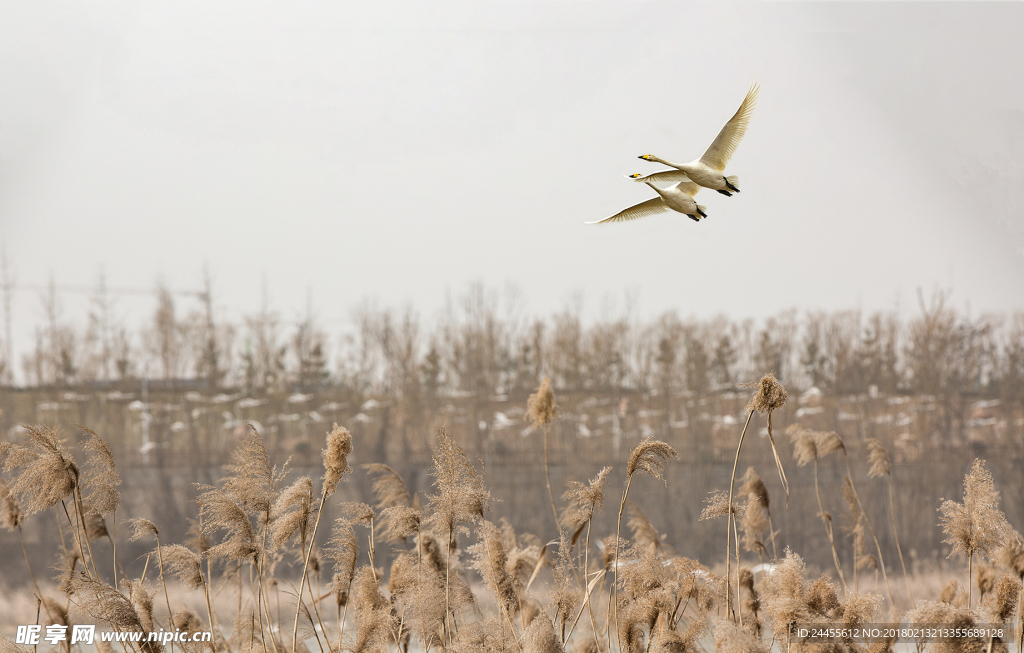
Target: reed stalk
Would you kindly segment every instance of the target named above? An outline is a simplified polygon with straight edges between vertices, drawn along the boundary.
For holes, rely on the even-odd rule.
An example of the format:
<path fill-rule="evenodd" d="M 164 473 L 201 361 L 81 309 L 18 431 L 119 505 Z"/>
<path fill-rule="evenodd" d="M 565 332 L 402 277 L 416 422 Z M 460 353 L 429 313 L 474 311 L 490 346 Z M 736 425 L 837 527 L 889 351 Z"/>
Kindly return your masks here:
<path fill-rule="evenodd" d="M 814 458 L 814 476 L 815 490 L 817 501 L 819 508 L 819 516 L 824 524 L 829 541 L 834 564 L 845 594 L 849 595 L 849 591 L 840 564 L 835 546 L 832 527 L 830 518 L 824 510 L 820 494 L 818 478 L 818 464 L 817 455 Z"/>
<path fill-rule="evenodd" d="M 618 512 L 613 563 L 613 583 L 612 590 L 609 594 L 609 612 L 613 613 L 616 639 L 619 635 L 618 610 L 617 596 L 618 580 L 618 562 L 620 546 L 621 519 L 633 476 L 628 474 L 627 483 L 620 502 L 620 507 Z M 609 636 L 608 641 L 612 642 Z M 610 624 L 611 620 L 606 623 Z"/>
<path fill-rule="evenodd" d="M 299 618 L 302 601 L 302 594 L 308 571 L 308 566 L 309 560 L 315 540 L 315 536 L 320 522 L 328 492 L 325 483 L 313 530 L 310 539 L 309 545 L 305 552 L 302 576 L 301 576 L 296 609 L 296 613 L 293 628 L 292 646 L 290 650 L 295 651 L 297 643 L 297 634 Z"/>
<path fill-rule="evenodd" d="M 549 455 L 548 451 L 549 447 L 548 441 L 549 431 L 549 426 L 545 422 L 543 439 L 544 443 L 544 459 L 546 486 L 553 517 L 557 532 L 560 528 L 559 521 L 551 487 L 549 471 Z"/>
<path fill-rule="evenodd" d="M 844 446 L 843 450 L 844 460 L 847 470 L 847 476 L 850 480 L 850 486 L 858 507 L 875 545 L 878 558 L 879 567 L 881 571 L 891 603 L 894 609 L 896 608 L 896 603 L 888 580 L 883 557 L 879 542 L 861 501 L 854 483 L 849 461 L 849 457 Z M 857 562 L 855 559 L 854 563 L 855 573 L 857 570 Z"/>
<path fill-rule="evenodd" d="M 732 470 L 728 497 L 727 542 L 726 558 L 727 564 L 726 576 L 727 612 L 727 616 L 732 614 L 731 604 L 732 594 L 729 586 L 731 582 L 730 568 L 731 562 L 731 540 L 733 533 L 734 516 L 732 507 L 733 501 L 736 472 L 742 446 L 748 426 L 754 411 L 750 410 L 741 433 L 734 458 L 734 462 Z M 739 565 L 738 558 L 738 539 L 737 542 L 737 570 Z M 737 606 L 739 601 L 738 592 L 739 588 L 737 583 Z"/>
<path fill-rule="evenodd" d="M 909 581 L 909 576 L 905 564 L 901 549 L 894 509 L 893 487 L 891 474 L 888 474 L 887 480 L 890 514 L 893 530 L 894 538 L 896 543 L 898 555 L 901 563 L 901 567 L 904 575 L 905 583 L 911 605 L 915 604 L 914 599 Z"/>
<path fill-rule="evenodd" d="M 173 629 L 173 612 L 171 608 L 165 578 L 161 543 L 158 533 L 154 532 L 154 536 L 157 542 L 158 560 L 161 583 L 165 597 L 165 601 L 168 612 L 168 629 Z M 174 643 L 170 641 L 172 653 L 174 649 Z"/>

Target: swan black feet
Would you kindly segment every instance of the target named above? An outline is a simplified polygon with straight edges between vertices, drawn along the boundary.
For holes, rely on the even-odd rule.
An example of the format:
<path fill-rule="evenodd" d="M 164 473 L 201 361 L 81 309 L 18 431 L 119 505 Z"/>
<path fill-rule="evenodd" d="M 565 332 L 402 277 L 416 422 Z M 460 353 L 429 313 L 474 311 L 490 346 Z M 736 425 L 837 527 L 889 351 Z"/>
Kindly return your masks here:
<path fill-rule="evenodd" d="M 716 189 L 718 193 L 722 194 L 728 197 L 732 197 L 733 193 L 727 190 L 721 189 Z"/>
<path fill-rule="evenodd" d="M 729 181 L 727 177 L 723 177 L 723 181 L 724 181 L 727 188 L 732 191 L 736 193 L 740 193 L 739 189 L 732 185 Z"/>

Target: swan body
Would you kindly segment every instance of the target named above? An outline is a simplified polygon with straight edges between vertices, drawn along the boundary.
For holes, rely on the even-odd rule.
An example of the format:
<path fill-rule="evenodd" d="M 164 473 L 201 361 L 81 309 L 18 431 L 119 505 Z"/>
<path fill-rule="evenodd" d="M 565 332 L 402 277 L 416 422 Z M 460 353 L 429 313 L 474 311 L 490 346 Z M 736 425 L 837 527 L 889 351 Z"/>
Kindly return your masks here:
<path fill-rule="evenodd" d="M 650 154 L 640 155 L 641 159 L 666 165 L 677 170 L 660 172 L 644 177 L 633 175 L 634 180 L 646 182 L 655 181 L 680 181 L 680 174 L 690 181 L 728 196 L 738 191 L 738 176 L 725 176 L 724 171 L 737 146 L 744 135 L 756 104 L 759 88 L 755 83 L 749 90 L 742 104 L 734 115 L 725 125 L 702 157 L 689 163 L 674 163 Z"/>
<path fill-rule="evenodd" d="M 700 189 L 700 185 L 687 181 L 683 181 L 664 189 L 659 188 L 651 183 L 647 184 L 657 192 L 658 196 L 627 208 L 613 215 L 598 221 L 588 222 L 584 224 L 600 224 L 612 222 L 622 222 L 636 219 L 670 210 L 685 214 L 696 222 L 707 216 L 705 207 L 697 204 L 694 197 Z"/>

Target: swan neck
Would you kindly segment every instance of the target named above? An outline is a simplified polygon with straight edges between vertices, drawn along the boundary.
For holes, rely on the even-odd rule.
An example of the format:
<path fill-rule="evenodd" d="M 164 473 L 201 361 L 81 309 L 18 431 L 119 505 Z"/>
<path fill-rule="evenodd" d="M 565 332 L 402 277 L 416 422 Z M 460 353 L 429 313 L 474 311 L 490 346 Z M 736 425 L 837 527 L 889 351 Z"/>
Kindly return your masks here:
<path fill-rule="evenodd" d="M 686 164 L 676 163 L 659 158 L 655 157 L 652 157 L 652 160 L 663 165 L 682 170 L 685 168 Z"/>

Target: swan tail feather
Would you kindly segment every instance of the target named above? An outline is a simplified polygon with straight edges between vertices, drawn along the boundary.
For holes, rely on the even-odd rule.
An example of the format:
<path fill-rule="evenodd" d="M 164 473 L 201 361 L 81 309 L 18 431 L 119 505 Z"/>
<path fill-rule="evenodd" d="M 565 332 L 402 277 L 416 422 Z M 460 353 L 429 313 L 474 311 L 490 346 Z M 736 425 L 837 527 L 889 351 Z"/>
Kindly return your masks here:
<path fill-rule="evenodd" d="M 707 217 L 706 211 L 707 207 L 703 205 L 697 205 L 697 210 L 699 214 L 703 217 Z"/>
<path fill-rule="evenodd" d="M 729 189 L 737 193 L 740 192 L 738 186 L 738 176 L 733 175 L 725 177 L 726 185 Z"/>

